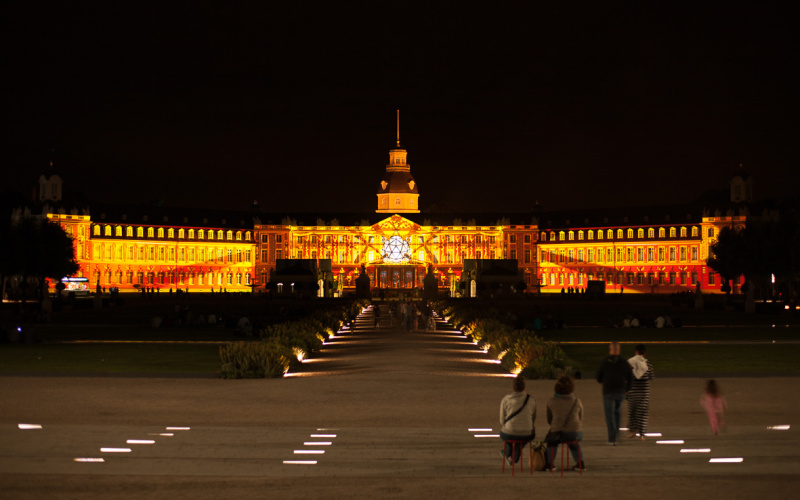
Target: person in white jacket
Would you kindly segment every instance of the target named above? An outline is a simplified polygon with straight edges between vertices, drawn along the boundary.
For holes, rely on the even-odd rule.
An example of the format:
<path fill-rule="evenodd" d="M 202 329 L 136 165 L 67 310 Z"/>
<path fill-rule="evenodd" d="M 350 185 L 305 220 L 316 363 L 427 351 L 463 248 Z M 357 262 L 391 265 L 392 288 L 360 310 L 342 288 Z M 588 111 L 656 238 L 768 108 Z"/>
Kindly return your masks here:
<path fill-rule="evenodd" d="M 500 436 L 503 441 L 514 440 L 529 442 L 535 438 L 535 429 L 536 407 L 535 399 L 525 391 L 525 379 L 518 376 L 513 380 L 513 392 L 503 398 L 500 405 L 500 419 L 501 427 Z M 522 446 L 514 446 L 510 443 L 506 443 L 502 451 L 503 455 L 511 465 L 519 461 Z"/>
<path fill-rule="evenodd" d="M 638 438 L 644 441 L 649 414 L 650 383 L 654 378 L 653 366 L 646 356 L 646 348 L 644 344 L 638 344 L 636 347 L 636 354 L 628 360 L 633 372 L 634 377 L 631 388 L 627 395 L 629 416 L 628 423 L 629 433 L 628 438 Z"/>

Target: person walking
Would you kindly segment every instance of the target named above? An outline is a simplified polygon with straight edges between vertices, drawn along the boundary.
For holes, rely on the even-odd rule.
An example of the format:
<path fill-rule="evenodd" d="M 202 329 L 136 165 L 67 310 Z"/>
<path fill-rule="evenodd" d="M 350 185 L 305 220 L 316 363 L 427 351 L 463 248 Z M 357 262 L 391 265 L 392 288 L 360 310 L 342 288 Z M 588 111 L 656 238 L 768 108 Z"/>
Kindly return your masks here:
<path fill-rule="evenodd" d="M 608 435 L 607 445 L 612 446 L 616 445 L 621 419 L 621 407 L 627 392 L 631 390 L 633 376 L 632 369 L 629 363 L 620 356 L 620 344 L 612 341 L 609 345 L 609 356 L 604 358 L 597 370 L 596 375 L 597 382 L 602 384 L 602 388 L 604 412 Z"/>
<path fill-rule="evenodd" d="M 707 414 L 712 430 L 715 436 L 719 434 L 720 429 L 725 426 L 725 420 L 724 415 L 727 408 L 727 403 L 716 381 L 712 379 L 707 381 L 705 389 L 700 401 Z"/>
<path fill-rule="evenodd" d="M 529 442 L 535 438 L 536 404 L 534 398 L 525 391 L 525 379 L 519 376 L 513 380 L 512 386 L 513 392 L 505 396 L 500 403 L 500 420 L 501 426 L 500 437 L 503 441 L 514 440 Z M 511 466 L 519 461 L 522 446 L 514 446 L 510 443 L 506 443 L 501 453 Z"/>
<path fill-rule="evenodd" d="M 644 344 L 637 344 L 634 356 L 628 359 L 634 375 L 631 389 L 628 395 L 628 427 L 629 431 L 628 438 L 634 438 L 639 436 L 640 440 L 645 440 L 645 435 L 649 413 L 650 382 L 654 379 L 654 374 L 652 365 L 646 357 L 646 348 Z"/>
<path fill-rule="evenodd" d="M 581 442 L 583 435 L 581 428 L 583 413 L 583 403 L 573 394 L 574 388 L 574 380 L 567 376 L 563 376 L 555 383 L 555 396 L 548 401 L 547 408 L 547 419 L 550 429 L 545 439 L 548 446 L 546 458 L 547 469 L 551 468 L 559 445 L 563 442 Z M 574 471 L 579 469 L 586 470 L 585 461 L 581 451 L 580 444 L 576 443 L 567 445 L 575 462 Z"/>

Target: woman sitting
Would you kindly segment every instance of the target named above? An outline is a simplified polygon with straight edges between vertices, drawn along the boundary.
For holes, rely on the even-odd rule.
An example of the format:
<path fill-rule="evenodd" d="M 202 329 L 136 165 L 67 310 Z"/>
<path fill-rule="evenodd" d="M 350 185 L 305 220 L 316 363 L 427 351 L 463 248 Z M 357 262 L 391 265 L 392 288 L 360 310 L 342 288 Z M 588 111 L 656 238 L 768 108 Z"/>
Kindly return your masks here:
<path fill-rule="evenodd" d="M 551 469 L 558 446 L 561 442 L 581 441 L 583 436 L 581 429 L 583 410 L 582 401 L 572 394 L 574 389 L 574 381 L 571 377 L 563 376 L 555 383 L 555 395 L 547 402 L 547 419 L 550 429 L 545 439 L 548 445 L 547 462 L 547 467 Z M 568 444 L 569 449 L 573 456 L 575 465 L 572 470 L 587 469 L 578 443 Z"/>

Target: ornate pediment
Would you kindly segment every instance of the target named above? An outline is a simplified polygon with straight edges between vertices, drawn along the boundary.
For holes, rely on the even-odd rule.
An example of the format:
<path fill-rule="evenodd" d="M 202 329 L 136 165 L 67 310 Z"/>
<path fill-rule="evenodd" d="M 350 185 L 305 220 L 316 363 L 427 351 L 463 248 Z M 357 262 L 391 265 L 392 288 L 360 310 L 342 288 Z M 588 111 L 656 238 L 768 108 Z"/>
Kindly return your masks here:
<path fill-rule="evenodd" d="M 389 232 L 406 231 L 417 231 L 421 226 L 399 215 L 396 214 L 383 220 L 372 226 L 373 230 L 380 230 Z"/>

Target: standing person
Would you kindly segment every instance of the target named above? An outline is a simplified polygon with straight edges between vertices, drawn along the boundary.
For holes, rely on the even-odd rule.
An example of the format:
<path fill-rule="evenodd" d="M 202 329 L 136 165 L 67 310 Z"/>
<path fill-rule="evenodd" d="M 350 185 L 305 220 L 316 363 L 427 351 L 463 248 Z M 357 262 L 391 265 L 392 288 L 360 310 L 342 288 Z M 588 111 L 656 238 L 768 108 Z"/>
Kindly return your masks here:
<path fill-rule="evenodd" d="M 632 369 L 634 378 L 632 383 L 632 387 L 628 395 L 628 424 L 629 432 L 628 437 L 633 438 L 638 435 L 641 440 L 645 440 L 645 435 L 649 412 L 650 381 L 654 379 L 654 374 L 652 365 L 646 357 L 646 348 L 644 344 L 638 344 L 636 347 L 636 354 L 627 360 Z"/>
<path fill-rule="evenodd" d="M 556 381 L 554 397 L 549 400 L 547 406 L 547 419 L 550 429 L 545 439 L 548 445 L 548 450 L 546 458 L 547 468 L 551 468 L 557 451 L 558 445 L 563 442 L 576 441 L 581 442 L 583 435 L 581 427 L 583 412 L 583 403 L 573 394 L 574 388 L 574 380 L 567 376 L 563 376 Z M 574 470 L 587 468 L 579 444 L 569 444 L 568 446 L 575 463 Z"/>
<path fill-rule="evenodd" d="M 376 304 L 374 306 L 373 304 L 374 323 L 374 327 L 377 328 L 380 326 L 380 306 Z"/>
<path fill-rule="evenodd" d="M 705 389 L 700 401 L 707 414 L 713 432 L 715 436 L 719 434 L 719 429 L 725 425 L 725 420 L 724 415 L 727 408 L 727 403 L 716 381 L 712 379 L 707 381 Z"/>
<path fill-rule="evenodd" d="M 532 441 L 535 437 L 536 404 L 534 398 L 525 391 L 525 379 L 519 376 L 514 379 L 512 384 L 513 392 L 503 398 L 500 405 L 500 422 L 502 426 L 499 437 L 504 441 L 511 440 Z M 507 443 L 501 452 L 511 466 L 518 462 L 522 451 L 520 446 L 514 446 L 512 451 L 512 443 Z"/>
<path fill-rule="evenodd" d="M 612 341 L 609 345 L 609 356 L 602 361 L 596 373 L 596 381 L 602 384 L 605 417 L 608 435 L 607 445 L 615 447 L 621 420 L 621 406 L 627 392 L 631 389 L 633 376 L 630 364 L 620 356 L 620 344 Z"/>

